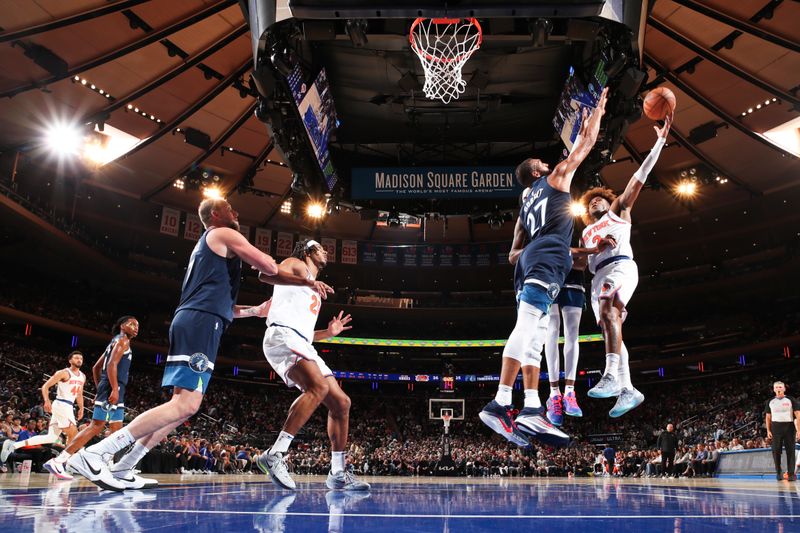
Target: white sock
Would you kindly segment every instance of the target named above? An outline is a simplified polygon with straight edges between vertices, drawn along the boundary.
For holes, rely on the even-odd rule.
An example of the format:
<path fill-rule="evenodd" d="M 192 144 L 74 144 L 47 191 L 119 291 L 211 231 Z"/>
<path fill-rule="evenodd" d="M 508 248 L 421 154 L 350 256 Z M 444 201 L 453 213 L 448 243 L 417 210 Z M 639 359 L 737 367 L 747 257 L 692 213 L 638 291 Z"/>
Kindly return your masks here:
<path fill-rule="evenodd" d="M 560 316 L 558 304 L 553 304 L 550 309 L 548 316 L 542 319 L 547 321 L 547 328 L 544 346 L 545 357 L 547 362 L 547 371 L 549 379 L 552 383 L 554 377 L 557 382 L 560 378 L 560 358 L 558 342 L 560 327 Z"/>
<path fill-rule="evenodd" d="M 574 393 L 574 385 L 565 385 L 565 389 L 564 394 Z"/>
<path fill-rule="evenodd" d="M 629 353 L 624 343 L 622 343 L 621 348 L 620 362 L 617 375 L 622 388 L 633 389 L 631 381 L 629 362 Z"/>
<path fill-rule="evenodd" d="M 283 454 L 287 452 L 290 446 L 294 436 L 282 430 L 272 447 L 269 451 L 269 454 L 273 455 L 277 453 L 281 453 Z"/>
<path fill-rule="evenodd" d="M 123 428 L 96 444 L 85 449 L 89 452 L 100 455 L 106 454 L 113 455 L 117 452 L 127 447 L 136 441 L 135 439 L 127 428 Z"/>
<path fill-rule="evenodd" d="M 617 377 L 619 367 L 620 355 L 615 353 L 607 353 L 606 356 L 606 366 L 604 374 L 608 374 L 609 373 Z"/>
<path fill-rule="evenodd" d="M 550 391 L 550 396 L 551 398 L 555 396 L 561 395 L 561 392 L 559 386 L 553 387 L 551 384 Z"/>
<path fill-rule="evenodd" d="M 582 313 L 581 308 L 573 307 L 569 306 L 562 309 L 563 320 L 564 324 L 564 365 L 565 379 L 574 381 L 576 377 L 579 358 L 579 326 Z"/>
<path fill-rule="evenodd" d="M 344 470 L 346 461 L 346 452 L 342 451 L 336 452 L 332 452 L 331 467 L 331 472 L 335 474 Z"/>
<path fill-rule="evenodd" d="M 55 461 L 62 464 L 67 462 L 72 455 L 73 454 L 69 453 L 65 450 L 64 449 L 55 459 Z"/>
<path fill-rule="evenodd" d="M 501 384 L 498 386 L 498 390 L 495 397 L 495 401 L 502 406 L 507 406 L 512 404 L 512 387 Z"/>
<path fill-rule="evenodd" d="M 110 470 L 113 472 L 119 472 L 133 470 L 135 467 L 149 451 L 144 445 L 139 442 L 136 442 L 131 451 L 124 456 L 120 461 L 111 466 Z"/>
<path fill-rule="evenodd" d="M 537 389 L 524 389 L 524 408 L 541 408 L 541 403 Z"/>

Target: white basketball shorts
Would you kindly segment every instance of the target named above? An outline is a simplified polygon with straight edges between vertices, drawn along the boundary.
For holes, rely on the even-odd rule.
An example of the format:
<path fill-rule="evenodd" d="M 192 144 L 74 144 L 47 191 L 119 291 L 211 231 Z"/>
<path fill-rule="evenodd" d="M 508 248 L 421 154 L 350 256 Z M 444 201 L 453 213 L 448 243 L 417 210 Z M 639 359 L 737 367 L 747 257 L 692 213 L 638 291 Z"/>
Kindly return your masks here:
<path fill-rule="evenodd" d="M 592 279 L 591 294 L 591 303 L 597 322 L 600 323 L 600 299 L 615 299 L 621 302 L 623 306 L 622 320 L 624 321 L 627 315 L 626 307 L 632 297 L 637 286 L 639 277 L 637 264 L 632 260 L 623 260 L 610 264 L 597 271 Z"/>
<path fill-rule="evenodd" d="M 72 425 L 77 426 L 73 408 L 73 406 L 67 403 L 57 400 L 52 402 L 52 408 L 50 425 L 56 425 L 60 429 L 64 429 Z"/>
<path fill-rule="evenodd" d="M 292 329 L 284 327 L 274 326 L 267 328 L 263 343 L 264 354 L 268 362 L 288 387 L 301 387 L 291 380 L 288 375 L 293 368 L 302 360 L 314 361 L 317 365 L 323 377 L 333 376 L 333 373 L 311 344 Z"/>

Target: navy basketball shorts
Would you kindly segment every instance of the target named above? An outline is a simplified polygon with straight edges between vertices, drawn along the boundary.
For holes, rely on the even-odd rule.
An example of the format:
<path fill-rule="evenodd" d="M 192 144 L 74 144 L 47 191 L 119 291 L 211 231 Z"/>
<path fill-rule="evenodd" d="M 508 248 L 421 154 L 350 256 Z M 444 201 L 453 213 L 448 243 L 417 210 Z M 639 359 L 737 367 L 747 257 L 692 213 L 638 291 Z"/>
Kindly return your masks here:
<path fill-rule="evenodd" d="M 577 289 L 562 287 L 554 303 L 558 304 L 561 308 L 566 307 L 571 307 L 584 308 L 586 301 L 585 292 Z"/>
<path fill-rule="evenodd" d="M 221 338 L 226 326 L 222 318 L 214 314 L 193 310 L 180 310 L 174 315 L 169 332 L 170 347 L 161 387 L 178 387 L 192 391 L 206 392 L 213 372 Z"/>

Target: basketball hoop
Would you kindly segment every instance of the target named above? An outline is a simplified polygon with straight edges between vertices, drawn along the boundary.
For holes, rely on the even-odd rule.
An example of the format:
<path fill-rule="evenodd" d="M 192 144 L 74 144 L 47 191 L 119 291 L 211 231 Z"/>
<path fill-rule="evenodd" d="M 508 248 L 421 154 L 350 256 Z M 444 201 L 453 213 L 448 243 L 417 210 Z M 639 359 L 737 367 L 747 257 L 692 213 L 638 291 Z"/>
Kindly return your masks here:
<path fill-rule="evenodd" d="M 442 419 L 444 426 L 444 430 L 445 434 L 448 434 L 449 432 L 450 423 L 452 419 L 452 414 L 442 414 Z"/>
<path fill-rule="evenodd" d="M 466 83 L 462 77 L 462 68 L 466 62 L 482 43 L 482 29 L 476 18 L 459 19 L 439 18 L 416 18 L 411 27 L 409 39 L 412 49 L 419 58 L 425 73 L 424 95 L 430 99 L 438 99 L 447 105 L 452 99 L 456 99 L 465 91 Z"/>

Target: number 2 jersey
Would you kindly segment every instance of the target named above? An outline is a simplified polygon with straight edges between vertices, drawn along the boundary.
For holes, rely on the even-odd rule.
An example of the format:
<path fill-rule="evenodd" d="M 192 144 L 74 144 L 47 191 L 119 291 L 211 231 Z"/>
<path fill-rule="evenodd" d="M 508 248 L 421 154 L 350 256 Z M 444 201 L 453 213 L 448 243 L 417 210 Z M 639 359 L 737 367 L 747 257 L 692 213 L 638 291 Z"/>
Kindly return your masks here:
<path fill-rule="evenodd" d="M 591 273 L 595 274 L 598 269 L 619 259 L 633 259 L 633 252 L 630 242 L 632 224 L 608 210 L 600 219 L 586 227 L 583 231 L 581 241 L 585 247 L 593 247 L 602 239 L 609 236 L 614 238 L 617 244 L 616 246 L 607 248 L 601 252 L 588 256 L 588 265 Z"/>
<path fill-rule="evenodd" d="M 275 285 L 271 303 L 267 318 L 267 326 L 280 326 L 290 328 L 305 338 L 308 343 L 312 343 L 314 338 L 314 330 L 321 305 L 320 297 L 314 289 L 304 286 Z M 309 271 L 307 279 L 314 279 Z"/>
<path fill-rule="evenodd" d="M 533 183 L 527 196 L 523 201 L 519 216 L 530 240 L 522 252 L 515 273 L 515 289 L 520 291 L 525 283 L 535 283 L 546 287 L 552 284 L 562 285 L 572 266 L 570 247 L 573 230 L 573 219 L 569 207 L 571 199 L 570 194 L 553 188 L 543 176 Z"/>

